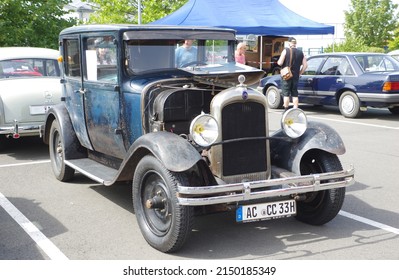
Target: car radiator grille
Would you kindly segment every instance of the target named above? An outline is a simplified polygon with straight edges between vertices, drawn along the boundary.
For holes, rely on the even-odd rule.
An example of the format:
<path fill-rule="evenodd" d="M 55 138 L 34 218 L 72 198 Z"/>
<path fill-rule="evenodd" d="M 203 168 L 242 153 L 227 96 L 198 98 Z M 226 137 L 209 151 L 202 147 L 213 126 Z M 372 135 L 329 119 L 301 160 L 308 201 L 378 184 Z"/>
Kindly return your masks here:
<path fill-rule="evenodd" d="M 243 103 L 235 103 L 225 106 L 222 111 L 222 140 L 226 140 L 250 137 L 262 137 L 266 136 L 266 126 L 265 109 L 262 104 L 254 102 L 245 102 Z M 254 139 L 223 144 L 223 176 L 231 176 L 250 173 L 263 172 L 267 170 L 267 155 L 266 140 Z"/>

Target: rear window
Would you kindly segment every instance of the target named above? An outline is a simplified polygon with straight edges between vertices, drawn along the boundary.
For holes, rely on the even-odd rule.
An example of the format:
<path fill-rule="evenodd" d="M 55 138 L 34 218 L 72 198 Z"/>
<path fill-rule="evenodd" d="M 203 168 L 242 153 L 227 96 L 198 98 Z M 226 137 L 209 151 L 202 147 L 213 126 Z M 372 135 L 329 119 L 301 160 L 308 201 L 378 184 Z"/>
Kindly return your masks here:
<path fill-rule="evenodd" d="M 15 59 L 0 61 L 0 78 L 27 77 L 36 77 L 51 76 L 58 77 L 60 76 L 60 72 L 57 60 L 49 59 L 38 59 L 22 58 L 20 59 Z"/>

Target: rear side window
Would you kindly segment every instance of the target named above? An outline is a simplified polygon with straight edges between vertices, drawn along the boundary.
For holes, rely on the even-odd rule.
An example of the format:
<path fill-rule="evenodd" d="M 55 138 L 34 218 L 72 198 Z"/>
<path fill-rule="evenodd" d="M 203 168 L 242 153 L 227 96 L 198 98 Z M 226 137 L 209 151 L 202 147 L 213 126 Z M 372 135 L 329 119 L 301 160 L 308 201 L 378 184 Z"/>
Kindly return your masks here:
<path fill-rule="evenodd" d="M 63 44 L 64 48 L 64 59 L 65 75 L 71 77 L 81 77 L 80 62 L 81 60 L 79 52 L 79 41 L 76 39 L 66 39 L 68 40 L 64 40 Z"/>
<path fill-rule="evenodd" d="M 337 76 L 346 75 L 353 75 L 353 70 L 352 70 L 346 57 L 329 57 L 326 61 L 321 70 L 320 75 L 333 75 Z"/>

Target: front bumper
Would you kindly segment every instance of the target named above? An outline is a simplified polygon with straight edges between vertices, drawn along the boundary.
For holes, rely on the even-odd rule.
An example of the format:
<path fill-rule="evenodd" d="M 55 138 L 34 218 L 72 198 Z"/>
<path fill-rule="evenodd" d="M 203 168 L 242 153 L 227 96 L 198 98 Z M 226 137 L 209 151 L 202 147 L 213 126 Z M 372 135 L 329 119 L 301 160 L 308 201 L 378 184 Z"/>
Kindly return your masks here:
<path fill-rule="evenodd" d="M 274 179 L 221 185 L 192 187 L 193 186 L 178 186 L 178 201 L 180 205 L 193 206 L 200 206 L 253 200 L 267 198 L 280 197 L 292 195 L 293 196 L 300 194 L 350 186 L 355 183 L 354 176 L 354 169 L 352 165 L 348 170 L 299 176 L 294 176 Z"/>

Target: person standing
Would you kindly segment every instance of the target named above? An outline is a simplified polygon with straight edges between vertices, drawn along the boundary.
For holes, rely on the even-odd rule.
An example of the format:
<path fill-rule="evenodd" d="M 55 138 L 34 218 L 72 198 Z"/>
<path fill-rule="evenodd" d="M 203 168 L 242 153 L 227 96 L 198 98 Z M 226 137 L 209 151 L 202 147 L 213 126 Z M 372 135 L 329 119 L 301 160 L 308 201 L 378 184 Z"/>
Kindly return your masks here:
<path fill-rule="evenodd" d="M 237 48 L 235 52 L 235 60 L 237 63 L 246 64 L 245 54 L 246 48 L 246 44 L 242 42 L 237 45 Z"/>
<path fill-rule="evenodd" d="M 191 62 L 193 62 L 197 60 L 197 49 L 193 44 L 194 40 L 185 40 L 183 45 L 179 47 L 175 50 L 175 59 L 176 67 L 185 67 L 185 65 Z"/>
<path fill-rule="evenodd" d="M 299 77 L 304 73 L 307 68 L 307 60 L 305 56 L 302 51 L 296 48 L 297 42 L 295 38 L 289 36 L 288 40 L 289 48 L 285 48 L 282 52 L 277 64 L 283 68 L 290 65 L 290 53 L 292 54 L 291 69 L 293 76 L 290 80 L 281 80 L 281 85 L 283 97 L 283 105 L 285 110 L 288 110 L 291 96 L 293 100 L 293 107 L 298 108 L 299 101 L 298 98 L 298 85 Z M 292 52 L 289 51 L 292 50 Z"/>

